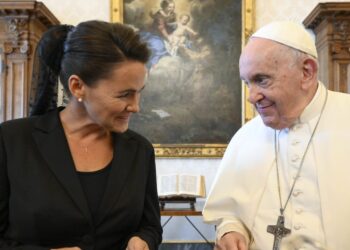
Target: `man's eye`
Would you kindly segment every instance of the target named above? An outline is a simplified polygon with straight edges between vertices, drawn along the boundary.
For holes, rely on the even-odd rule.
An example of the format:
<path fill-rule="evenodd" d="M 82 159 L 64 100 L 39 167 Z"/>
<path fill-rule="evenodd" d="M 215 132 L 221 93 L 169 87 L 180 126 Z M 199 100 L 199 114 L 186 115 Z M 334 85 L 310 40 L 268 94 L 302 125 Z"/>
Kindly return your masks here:
<path fill-rule="evenodd" d="M 259 78 L 257 79 L 256 80 L 256 84 L 257 84 L 261 86 L 267 85 L 268 81 L 268 79 L 266 78 Z"/>

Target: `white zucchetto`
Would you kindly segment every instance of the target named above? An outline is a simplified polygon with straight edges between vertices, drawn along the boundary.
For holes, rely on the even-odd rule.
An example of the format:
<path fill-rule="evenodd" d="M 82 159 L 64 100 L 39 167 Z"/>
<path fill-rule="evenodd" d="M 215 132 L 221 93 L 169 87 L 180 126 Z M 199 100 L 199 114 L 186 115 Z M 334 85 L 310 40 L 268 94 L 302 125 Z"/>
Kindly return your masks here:
<path fill-rule="evenodd" d="M 254 33 L 251 37 L 263 38 L 272 40 L 277 42 L 288 46 L 306 53 L 316 58 L 318 57 L 316 48 L 314 40 L 312 37 L 304 27 L 303 25 L 290 21 L 275 21 L 261 28 Z"/>

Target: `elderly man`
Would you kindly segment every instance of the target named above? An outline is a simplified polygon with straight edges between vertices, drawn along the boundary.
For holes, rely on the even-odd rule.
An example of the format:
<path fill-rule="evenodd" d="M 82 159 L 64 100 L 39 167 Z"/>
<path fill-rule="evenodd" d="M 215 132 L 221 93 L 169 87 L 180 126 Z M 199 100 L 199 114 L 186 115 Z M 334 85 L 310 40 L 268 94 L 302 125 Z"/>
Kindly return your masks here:
<path fill-rule="evenodd" d="M 228 146 L 204 209 L 204 221 L 217 224 L 217 249 L 223 250 L 268 249 L 279 250 L 281 241 L 286 235 L 300 235 L 308 238 L 329 249 L 341 250 L 350 249 L 350 199 L 347 193 L 350 188 L 350 95 L 329 91 L 317 79 L 318 66 L 316 49 L 313 40 L 308 33 L 301 25 L 291 22 L 274 22 L 258 30 L 251 38 L 241 54 L 239 66 L 241 78 L 249 89 L 249 100 L 255 107 L 259 115 L 243 126 L 235 135 Z"/>

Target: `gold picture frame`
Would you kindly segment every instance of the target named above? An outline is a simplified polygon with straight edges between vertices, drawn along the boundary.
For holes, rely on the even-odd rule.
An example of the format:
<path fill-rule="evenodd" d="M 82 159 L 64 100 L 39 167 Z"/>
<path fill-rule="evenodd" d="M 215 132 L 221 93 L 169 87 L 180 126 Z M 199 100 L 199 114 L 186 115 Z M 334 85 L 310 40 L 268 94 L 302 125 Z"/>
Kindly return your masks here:
<path fill-rule="evenodd" d="M 225 151 L 227 144 L 206 144 L 193 143 L 184 144 L 153 144 L 155 149 L 156 157 L 165 158 L 221 158 Z M 243 47 L 249 37 L 253 32 L 254 28 L 255 12 L 255 0 L 242 0 L 241 8 L 242 14 L 241 31 L 242 29 L 241 40 L 241 47 Z M 252 106 L 247 101 L 247 97 L 248 91 L 245 85 L 242 82 L 242 99 L 242 107 L 241 118 L 242 124 L 253 118 L 255 114 Z M 111 22 L 124 22 L 123 18 L 124 16 L 124 0 L 111 0 Z"/>

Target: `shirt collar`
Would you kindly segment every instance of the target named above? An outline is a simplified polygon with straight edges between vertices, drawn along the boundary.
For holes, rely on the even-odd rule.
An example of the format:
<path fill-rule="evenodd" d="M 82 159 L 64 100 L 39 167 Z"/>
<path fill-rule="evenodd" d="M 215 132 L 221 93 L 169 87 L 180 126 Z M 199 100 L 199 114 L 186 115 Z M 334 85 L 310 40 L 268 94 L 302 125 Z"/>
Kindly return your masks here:
<path fill-rule="evenodd" d="M 319 115 L 322 109 L 322 107 L 326 97 L 326 91 L 327 91 L 324 85 L 320 82 L 318 82 L 318 85 L 317 90 L 313 98 L 309 104 L 306 107 L 298 119 L 299 120 L 295 123 L 307 123 L 311 121 L 311 120 Z"/>

